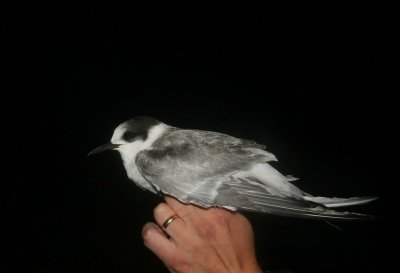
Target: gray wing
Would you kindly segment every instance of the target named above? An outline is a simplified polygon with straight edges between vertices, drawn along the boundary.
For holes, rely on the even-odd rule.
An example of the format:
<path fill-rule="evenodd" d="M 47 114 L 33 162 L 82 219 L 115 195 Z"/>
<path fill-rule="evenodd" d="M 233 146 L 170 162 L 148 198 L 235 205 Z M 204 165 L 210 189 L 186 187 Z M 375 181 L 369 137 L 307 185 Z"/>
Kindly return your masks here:
<path fill-rule="evenodd" d="M 154 149 L 142 151 L 136 156 L 136 165 L 143 176 L 160 191 L 173 196 L 185 203 L 192 203 L 204 207 L 218 206 L 234 210 L 238 208 L 242 210 L 262 212 L 279 215 L 299 217 L 329 219 L 364 219 L 365 215 L 330 210 L 319 204 L 304 200 L 302 192 L 291 184 L 296 194 L 290 196 L 265 182 L 248 175 L 250 169 L 257 164 L 267 164 L 266 162 L 276 160 L 275 155 L 263 150 L 265 146 L 258 144 L 253 141 L 240 139 L 218 133 L 193 130 L 181 130 L 177 129 L 169 132 L 153 145 Z M 292 178 L 286 179 L 281 175 L 283 179 L 282 183 L 288 183 Z M 280 175 L 276 170 L 270 167 L 275 172 Z"/>
<path fill-rule="evenodd" d="M 195 202 L 203 206 L 215 205 L 214 201 L 217 191 L 224 179 L 238 172 L 251 168 L 254 164 L 276 160 L 274 155 L 262 149 L 266 146 L 258 144 L 253 141 L 241 139 L 219 133 L 206 131 L 192 130 L 184 130 L 176 129 L 168 132 L 159 140 L 153 144 L 153 149 L 145 150 L 139 153 L 136 158 L 136 165 L 143 176 L 152 184 L 162 192 L 173 195 L 185 202 Z"/>
<path fill-rule="evenodd" d="M 232 206 L 247 211 L 261 212 L 276 215 L 293 217 L 317 219 L 328 220 L 371 220 L 375 218 L 374 216 L 344 211 L 336 211 L 328 208 L 321 204 L 300 199 L 282 196 L 269 193 L 262 185 L 258 185 L 252 181 L 244 181 L 247 179 L 235 179 L 224 182 L 218 190 L 218 193 L 215 199 L 215 203 L 220 204 L 224 204 L 228 208 Z M 240 184 L 236 181 L 234 180 L 240 180 Z"/>

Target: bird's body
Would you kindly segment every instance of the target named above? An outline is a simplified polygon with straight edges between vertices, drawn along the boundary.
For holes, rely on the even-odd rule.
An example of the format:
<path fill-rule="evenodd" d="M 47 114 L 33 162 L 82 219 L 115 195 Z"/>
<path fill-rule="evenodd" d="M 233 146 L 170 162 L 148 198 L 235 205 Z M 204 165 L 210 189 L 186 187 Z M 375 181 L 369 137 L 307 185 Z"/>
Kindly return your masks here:
<path fill-rule="evenodd" d="M 241 139 L 215 132 L 183 129 L 167 125 L 155 119 L 146 117 L 138 117 L 123 123 L 116 128 L 110 143 L 97 149 L 93 153 L 108 149 L 115 149 L 120 152 L 128 177 L 134 181 L 139 187 L 157 194 L 165 194 L 173 196 L 182 202 L 195 204 L 205 208 L 216 206 L 232 210 L 241 210 L 267 213 L 285 216 L 322 219 L 354 220 L 371 218 L 367 215 L 333 210 L 329 207 L 338 207 L 368 203 L 376 198 L 370 197 L 337 198 L 314 197 L 304 192 L 290 182 L 297 179 L 290 176 L 284 176 L 268 163 L 277 159 L 274 155 L 264 150 L 265 146 L 249 140 Z"/>

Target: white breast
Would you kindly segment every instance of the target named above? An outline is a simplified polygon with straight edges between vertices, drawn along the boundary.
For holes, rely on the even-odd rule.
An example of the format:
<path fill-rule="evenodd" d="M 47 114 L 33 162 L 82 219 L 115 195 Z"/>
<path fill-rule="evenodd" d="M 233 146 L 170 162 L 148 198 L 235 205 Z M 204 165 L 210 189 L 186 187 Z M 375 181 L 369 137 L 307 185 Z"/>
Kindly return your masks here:
<path fill-rule="evenodd" d="M 152 144 L 167 130 L 168 125 L 164 124 L 158 124 L 149 130 L 147 139 L 144 141 L 140 140 L 127 144 L 123 144 L 117 149 L 120 153 L 123 161 L 124 166 L 127 172 L 128 177 L 132 180 L 139 186 L 152 192 L 155 193 L 157 192 L 154 186 L 148 181 L 144 178 L 137 167 L 135 162 L 137 154 L 142 151 L 147 149 L 151 149 Z"/>

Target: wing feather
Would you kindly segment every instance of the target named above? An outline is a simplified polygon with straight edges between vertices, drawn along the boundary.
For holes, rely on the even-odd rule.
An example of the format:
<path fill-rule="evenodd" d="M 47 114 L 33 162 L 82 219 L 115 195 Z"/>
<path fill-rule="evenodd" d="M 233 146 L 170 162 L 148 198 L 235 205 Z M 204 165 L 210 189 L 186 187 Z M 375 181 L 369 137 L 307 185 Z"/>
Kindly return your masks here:
<path fill-rule="evenodd" d="M 153 148 L 142 151 L 136 156 L 136 164 L 140 172 L 145 179 L 161 192 L 174 196 L 184 203 L 192 203 L 206 208 L 213 206 L 223 207 L 233 210 L 237 209 L 261 212 L 279 215 L 296 217 L 343 220 L 364 219 L 371 216 L 353 213 L 335 211 L 314 202 L 305 200 L 303 196 L 307 195 L 288 182 L 296 179 L 291 177 L 286 178 L 266 163 L 276 159 L 274 155 L 264 150 L 265 146 L 257 144 L 253 141 L 240 139 L 218 133 L 203 131 L 173 129 L 153 144 Z M 262 164 L 264 168 L 257 168 L 262 171 L 261 176 L 266 172 L 271 181 L 260 181 L 260 176 L 252 176 L 252 171 Z M 284 188 L 289 189 L 289 193 L 284 192 Z"/>
<path fill-rule="evenodd" d="M 180 197 L 181 201 L 189 200 L 198 202 L 202 202 L 202 206 L 209 206 L 213 205 L 213 199 L 217 194 L 216 190 L 222 183 L 225 177 L 232 175 L 240 171 L 252 168 L 254 164 L 276 160 L 275 155 L 260 149 L 266 146 L 260 145 L 253 141 L 241 139 L 219 133 L 195 130 L 187 130 L 173 129 L 153 144 L 152 149 L 141 151 L 136 158 L 136 164 L 141 174 L 152 184 L 161 191 L 175 196 Z"/>
<path fill-rule="evenodd" d="M 247 184 L 243 179 L 240 184 L 231 180 L 224 184 L 218 189 L 218 193 L 215 202 L 218 204 L 224 204 L 224 206 L 235 207 L 247 211 L 261 212 L 278 215 L 285 216 L 308 218 L 330 220 L 328 219 L 343 220 L 358 220 L 373 219 L 373 216 L 355 213 L 345 212 L 332 210 L 320 204 L 300 199 L 278 196 L 268 193 L 268 189 L 256 185 L 247 180 Z"/>

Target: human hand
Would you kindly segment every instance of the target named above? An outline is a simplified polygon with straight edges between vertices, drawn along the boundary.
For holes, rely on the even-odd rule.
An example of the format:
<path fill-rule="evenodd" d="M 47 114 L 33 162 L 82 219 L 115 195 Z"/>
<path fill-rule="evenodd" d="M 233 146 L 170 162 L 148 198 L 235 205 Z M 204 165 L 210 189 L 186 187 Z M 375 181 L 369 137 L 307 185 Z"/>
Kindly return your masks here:
<path fill-rule="evenodd" d="M 262 272 L 256 260 L 253 231 L 250 223 L 243 215 L 218 208 L 203 209 L 193 205 L 186 205 L 171 197 L 165 197 L 166 203 L 160 203 L 154 210 L 154 217 L 158 225 L 151 223 L 146 223 L 142 230 L 142 235 L 146 246 L 159 257 L 172 273 L 222 273 L 228 272 L 233 273 L 258 273 Z M 167 226 L 164 233 L 162 226 L 165 221 L 175 213 L 178 217 Z"/>

